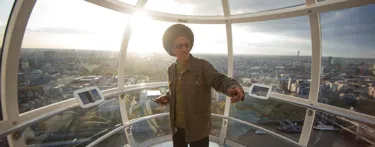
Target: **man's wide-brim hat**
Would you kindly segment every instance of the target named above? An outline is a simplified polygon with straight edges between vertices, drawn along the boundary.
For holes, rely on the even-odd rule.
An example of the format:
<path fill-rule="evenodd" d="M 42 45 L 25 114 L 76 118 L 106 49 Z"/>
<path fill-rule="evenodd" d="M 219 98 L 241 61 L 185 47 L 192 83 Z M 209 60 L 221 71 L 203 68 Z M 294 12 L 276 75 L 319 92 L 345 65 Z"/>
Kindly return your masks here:
<path fill-rule="evenodd" d="M 163 36 L 163 45 L 168 54 L 172 56 L 175 56 L 172 51 L 172 50 L 174 46 L 174 42 L 176 39 L 177 38 L 181 36 L 186 37 L 190 42 L 190 49 L 192 49 L 194 42 L 194 35 L 191 29 L 188 27 L 182 24 L 175 24 L 171 26 L 170 26 L 165 32 Z"/>

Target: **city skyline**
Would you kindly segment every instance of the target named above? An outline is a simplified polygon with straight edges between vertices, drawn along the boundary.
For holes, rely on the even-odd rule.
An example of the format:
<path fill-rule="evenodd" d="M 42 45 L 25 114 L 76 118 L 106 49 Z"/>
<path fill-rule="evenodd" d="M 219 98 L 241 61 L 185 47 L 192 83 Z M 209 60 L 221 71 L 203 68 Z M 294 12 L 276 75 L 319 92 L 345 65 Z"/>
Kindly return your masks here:
<path fill-rule="evenodd" d="M 96 51 L 100 52 L 104 51 L 115 52 L 120 52 L 120 50 L 111 50 L 99 49 L 95 50 L 91 49 L 72 49 L 65 48 L 67 49 L 55 48 L 23 48 L 21 49 L 32 50 L 54 50 L 59 51 L 64 50 L 68 51 L 69 50 L 91 51 Z M 234 55 L 239 56 L 277 56 L 292 57 L 296 57 L 298 52 L 298 51 L 294 54 L 281 55 L 279 54 L 274 55 L 272 54 L 238 54 L 234 53 Z M 161 52 L 145 52 L 141 53 L 132 51 L 128 51 L 128 53 L 138 54 L 140 56 L 146 56 L 154 54 L 160 55 L 164 55 L 169 56 L 166 52 L 165 51 Z M 360 59 L 374 59 L 375 57 L 349 57 L 331 56 L 325 56 L 323 55 L 320 57 L 325 58 L 331 57 L 335 58 Z M 190 54 L 195 55 L 212 55 L 223 56 L 227 56 L 227 54 L 225 53 L 195 53 L 193 52 Z M 299 57 L 311 57 L 311 55 L 299 55 Z M 175 58 L 171 56 L 170 56 L 172 58 Z"/>
<path fill-rule="evenodd" d="M 130 16 L 126 15 L 94 5 L 84 1 L 58 1 L 54 2 L 43 0 L 38 0 L 30 17 L 22 46 L 24 48 L 55 48 L 78 49 L 109 50 L 120 50 L 122 36 Z M 311 46 L 309 21 L 307 16 L 301 16 L 290 18 L 258 22 L 233 24 L 233 44 L 234 54 L 275 55 L 294 55 L 299 49 L 301 56 L 311 55 Z M 375 13 L 374 5 L 370 5 L 360 7 L 328 12 L 321 14 L 322 42 L 322 56 L 329 56 L 346 57 L 357 58 L 369 58 L 375 56 L 375 18 L 365 14 Z M 136 27 L 133 28 L 128 48 L 128 52 L 138 52 L 142 53 L 151 52 L 165 52 L 162 46 L 161 37 L 165 29 L 173 23 L 156 21 L 147 19 L 147 16 L 139 15 L 135 20 Z M 196 38 L 196 42 L 191 53 L 227 54 L 227 45 L 225 28 L 224 24 L 207 25 L 193 24 L 187 24 L 194 31 Z M 170 1 L 175 5 L 185 11 L 177 13 L 196 14 L 215 14 L 220 11 L 213 9 L 202 9 L 206 2 L 197 2 L 196 6 L 183 1 Z M 0 16 L 0 35 L 4 34 L 8 13 L 3 12 L 11 10 L 2 8 L 12 4 L 12 0 L 8 0 L 3 2 L 0 7 L 2 12 Z M 146 4 L 146 8 L 159 10 L 159 6 L 150 6 L 156 4 L 151 0 L 148 7 Z M 239 5 L 232 1 L 233 9 L 240 10 L 242 7 L 236 8 Z M 72 11 L 64 11 L 68 5 Z M 259 6 L 259 8 L 265 8 L 265 6 Z M 344 17 L 353 18 L 349 20 Z M 87 19 L 82 22 L 82 18 Z M 243 10 L 247 12 L 251 10 Z"/>

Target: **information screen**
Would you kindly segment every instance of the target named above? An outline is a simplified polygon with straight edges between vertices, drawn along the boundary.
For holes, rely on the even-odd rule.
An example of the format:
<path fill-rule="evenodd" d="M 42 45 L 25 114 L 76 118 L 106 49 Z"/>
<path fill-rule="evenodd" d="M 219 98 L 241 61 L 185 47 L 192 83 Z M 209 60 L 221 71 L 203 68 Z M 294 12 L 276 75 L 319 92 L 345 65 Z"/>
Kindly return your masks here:
<path fill-rule="evenodd" d="M 266 85 L 257 83 L 253 83 L 255 84 L 252 84 L 249 90 L 249 95 L 256 98 L 263 99 L 268 99 L 270 95 L 272 87 L 271 85 Z"/>
<path fill-rule="evenodd" d="M 85 104 L 94 103 L 96 101 L 101 100 L 101 98 L 98 91 L 95 89 L 93 89 L 89 91 L 82 92 L 78 94 L 84 105 Z"/>
<path fill-rule="evenodd" d="M 103 96 L 97 87 L 88 87 L 86 88 L 85 88 L 74 91 L 74 94 L 76 99 L 79 103 L 82 108 L 86 108 L 94 106 L 99 104 L 100 103 L 104 102 L 104 98 Z"/>
<path fill-rule="evenodd" d="M 252 92 L 251 90 L 251 94 L 255 94 L 254 95 L 266 97 L 269 90 L 270 89 L 266 87 L 254 86 Z"/>

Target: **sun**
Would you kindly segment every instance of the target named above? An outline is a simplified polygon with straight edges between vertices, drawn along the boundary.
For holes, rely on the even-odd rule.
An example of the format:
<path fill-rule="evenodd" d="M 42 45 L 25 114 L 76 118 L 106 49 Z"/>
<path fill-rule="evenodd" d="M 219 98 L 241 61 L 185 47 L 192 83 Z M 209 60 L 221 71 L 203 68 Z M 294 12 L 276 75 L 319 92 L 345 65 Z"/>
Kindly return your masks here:
<path fill-rule="evenodd" d="M 139 10 L 133 14 L 131 18 L 131 22 L 133 26 L 144 25 L 146 23 L 151 21 L 151 19 L 147 12 L 141 11 L 143 10 Z"/>
<path fill-rule="evenodd" d="M 131 35 L 128 50 L 130 52 L 143 53 L 147 53 L 152 52 L 153 44 L 155 44 L 155 42 L 160 40 L 155 40 L 154 37 L 157 33 L 157 28 L 154 28 L 155 24 L 152 20 L 148 13 L 140 10 L 133 14 L 130 21 L 131 29 Z"/>

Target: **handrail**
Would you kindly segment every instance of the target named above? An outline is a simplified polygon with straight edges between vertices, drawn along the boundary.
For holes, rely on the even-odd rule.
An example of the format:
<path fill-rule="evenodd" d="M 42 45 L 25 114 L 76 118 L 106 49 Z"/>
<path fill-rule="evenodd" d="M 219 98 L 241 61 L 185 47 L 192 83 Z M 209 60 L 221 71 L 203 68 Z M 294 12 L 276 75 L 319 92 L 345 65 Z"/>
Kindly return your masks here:
<path fill-rule="evenodd" d="M 159 113 L 161 114 L 156 114 L 135 119 L 135 120 L 130 121 L 115 129 L 100 137 L 85 147 L 93 147 L 100 143 L 101 142 L 119 131 L 125 130 L 123 129 L 137 123 L 151 119 L 165 116 L 169 116 L 169 113 Z M 227 116 L 219 115 L 221 114 L 216 114 L 212 113 L 211 115 L 215 117 L 232 120 L 252 127 L 258 129 L 262 130 L 268 133 L 273 136 L 289 142 L 296 146 L 301 146 L 299 143 L 293 140 L 267 129 L 242 120 Z"/>
<path fill-rule="evenodd" d="M 320 107 L 319 105 L 309 104 L 308 101 L 298 98 L 288 99 L 290 98 L 278 97 L 283 94 L 272 92 L 270 99 L 278 100 L 281 101 L 295 105 L 298 105 L 302 107 L 313 109 L 319 111 L 330 113 L 335 115 L 340 116 L 347 118 L 354 119 L 352 120 L 363 122 L 374 125 L 375 123 L 375 122 L 370 119 L 367 119 L 350 114 L 345 114 L 338 111 Z M 39 116 L 21 123 L 18 125 L 10 128 L 2 132 L 0 132 L 0 137 L 4 137 L 8 134 L 15 131 L 20 130 L 36 122 L 52 116 L 55 115 L 64 111 L 70 110 L 79 106 L 77 102 L 77 105 L 66 107 L 60 108 L 45 114 L 43 114 Z M 156 88 L 163 87 L 167 86 L 167 82 L 157 82 L 159 83 L 154 83 L 140 84 L 128 86 L 124 87 L 124 89 L 104 94 L 105 99 L 107 100 L 111 100 L 113 96 L 115 96 L 123 94 L 129 92 L 141 90 L 146 89 Z M 277 97 L 272 97 L 272 95 L 279 96 Z M 249 90 L 245 88 L 245 91 Z"/>
<path fill-rule="evenodd" d="M 39 116 L 21 123 L 18 125 L 10 128 L 4 131 L 0 132 L 0 137 L 6 137 L 6 135 L 12 132 L 14 132 L 18 130 L 20 130 L 29 126 L 36 122 L 55 115 L 62 112 L 73 109 L 79 106 L 77 102 L 77 105 L 75 105 L 73 106 L 60 108 L 45 114 L 43 114 Z M 107 94 L 104 94 L 106 101 L 111 100 L 113 96 L 115 96 L 123 94 L 129 92 L 141 90 L 146 89 L 157 88 L 167 86 L 167 82 L 161 82 L 159 83 L 141 84 L 128 86 L 123 89 L 116 92 L 112 92 Z"/>
<path fill-rule="evenodd" d="M 116 96 L 129 92 L 141 90 L 146 89 L 156 88 L 168 86 L 168 83 L 166 82 L 159 82 L 155 83 L 152 83 L 132 85 L 124 87 L 125 88 L 121 90 L 116 92 L 109 93 L 104 96 L 106 99 L 110 99 L 111 97 Z"/>
<path fill-rule="evenodd" d="M 148 116 L 146 116 L 132 120 L 127 122 L 121 126 L 120 126 L 115 129 L 100 137 L 85 147 L 92 147 L 98 144 L 102 141 L 106 139 L 119 131 L 123 131 L 124 129 L 125 128 L 140 122 L 155 118 L 166 116 L 169 116 L 169 113 L 159 113 L 161 114 L 156 114 Z"/>
<path fill-rule="evenodd" d="M 228 116 L 221 115 L 217 114 L 213 114 L 212 112 L 212 116 L 216 117 L 220 117 L 220 118 L 232 120 L 243 124 L 246 125 L 250 126 L 254 128 L 262 130 L 270 134 L 271 135 L 287 141 L 291 143 L 292 143 L 297 146 L 302 146 L 299 143 L 291 139 L 276 133 L 272 131 L 267 129 L 251 123 L 247 122 L 246 121 L 235 118 Z"/>

